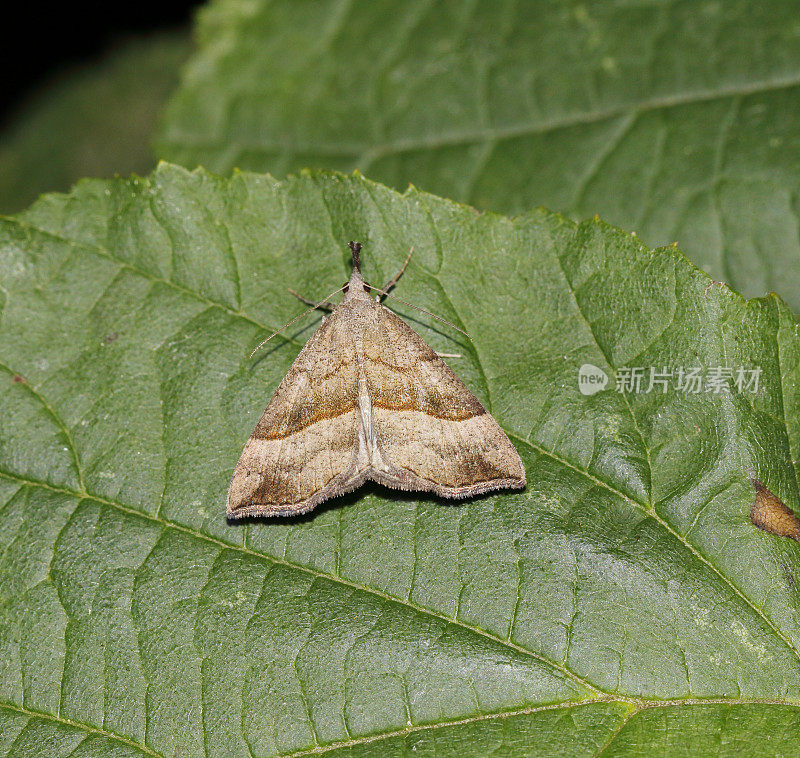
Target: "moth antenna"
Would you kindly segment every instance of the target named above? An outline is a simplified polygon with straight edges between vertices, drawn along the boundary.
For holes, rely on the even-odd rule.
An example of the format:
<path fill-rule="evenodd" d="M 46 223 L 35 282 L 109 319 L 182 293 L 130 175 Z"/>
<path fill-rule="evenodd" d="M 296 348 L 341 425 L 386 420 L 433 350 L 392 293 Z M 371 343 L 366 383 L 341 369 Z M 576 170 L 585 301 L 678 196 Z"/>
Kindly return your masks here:
<path fill-rule="evenodd" d="M 414 305 L 395 296 L 390 294 L 384 290 L 379 289 L 375 287 L 370 287 L 374 290 L 407 306 L 413 308 L 430 316 L 450 326 L 464 335 L 472 342 L 472 339 L 468 333 L 450 322 L 420 307 Z"/>
<path fill-rule="evenodd" d="M 249 357 L 252 358 L 255 353 L 265 344 L 291 324 L 298 320 L 327 302 L 331 297 L 345 289 L 347 283 L 340 288 L 330 293 L 326 298 L 292 319 L 277 330 L 259 344 L 251 353 Z"/>
<path fill-rule="evenodd" d="M 291 288 L 286 288 L 290 293 L 302 302 L 310 306 L 314 306 L 316 308 L 321 308 L 324 304 L 326 308 L 332 309 L 333 307 L 330 303 L 315 303 L 315 301 L 306 298 Z"/>
<path fill-rule="evenodd" d="M 350 241 L 348 244 L 351 249 L 352 253 L 352 266 L 354 271 L 361 272 L 360 265 L 360 252 L 362 248 L 362 244 L 358 242 Z"/>
<path fill-rule="evenodd" d="M 395 286 L 405 271 L 408 264 L 414 251 L 414 247 L 412 246 L 400 270 L 394 278 L 390 282 L 385 285 L 384 290 L 388 292 L 390 290 Z"/>

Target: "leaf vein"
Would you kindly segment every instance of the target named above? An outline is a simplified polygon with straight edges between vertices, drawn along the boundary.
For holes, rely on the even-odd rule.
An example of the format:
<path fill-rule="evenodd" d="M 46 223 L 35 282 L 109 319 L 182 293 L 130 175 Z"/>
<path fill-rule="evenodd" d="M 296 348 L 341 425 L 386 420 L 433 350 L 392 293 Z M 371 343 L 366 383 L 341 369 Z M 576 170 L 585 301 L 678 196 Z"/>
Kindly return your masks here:
<path fill-rule="evenodd" d="M 82 730 L 112 740 L 141 751 L 154 758 L 166 758 L 161 754 L 156 752 L 144 744 L 138 743 L 124 736 L 108 730 L 68 719 L 62 716 L 34 710 L 26 707 L 4 701 L 0 703 L 0 708 L 10 710 L 29 717 L 29 719 L 39 719 L 54 722 L 66 726 Z"/>
<path fill-rule="evenodd" d="M 79 251 L 89 252 L 112 261 L 118 265 L 135 273 L 152 282 L 161 284 L 212 307 L 220 309 L 232 316 L 237 317 L 257 327 L 262 332 L 269 333 L 276 330 L 271 326 L 263 323 L 246 314 L 240 310 L 235 310 L 225 303 L 210 298 L 196 291 L 170 280 L 159 276 L 149 271 L 116 256 L 110 251 L 100 246 L 82 242 L 78 242 L 72 239 L 41 228 L 17 218 L 0 215 L 0 220 L 16 225 L 27 231 L 32 231 L 60 242 L 74 246 Z M 302 346 L 298 341 L 279 332 L 277 336 L 289 343 Z"/>

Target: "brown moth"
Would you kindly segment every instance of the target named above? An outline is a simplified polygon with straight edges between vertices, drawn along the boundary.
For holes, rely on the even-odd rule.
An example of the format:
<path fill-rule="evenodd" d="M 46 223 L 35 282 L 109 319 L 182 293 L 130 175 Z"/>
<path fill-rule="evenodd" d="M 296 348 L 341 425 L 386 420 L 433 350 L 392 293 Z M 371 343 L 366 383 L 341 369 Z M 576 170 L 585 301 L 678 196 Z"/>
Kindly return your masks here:
<path fill-rule="evenodd" d="M 227 497 L 227 516 L 232 519 L 250 516 L 285 516 L 306 513 L 327 499 L 352 491 L 368 480 L 401 490 L 428 491 L 447 498 L 463 498 L 498 489 L 525 487 L 525 467 L 511 442 L 489 413 L 443 361 L 405 322 L 370 296 L 370 287 L 360 274 L 359 243 L 350 243 L 353 253 L 353 270 L 341 301 L 304 346 L 274 394 L 244 449 L 232 476 Z"/>

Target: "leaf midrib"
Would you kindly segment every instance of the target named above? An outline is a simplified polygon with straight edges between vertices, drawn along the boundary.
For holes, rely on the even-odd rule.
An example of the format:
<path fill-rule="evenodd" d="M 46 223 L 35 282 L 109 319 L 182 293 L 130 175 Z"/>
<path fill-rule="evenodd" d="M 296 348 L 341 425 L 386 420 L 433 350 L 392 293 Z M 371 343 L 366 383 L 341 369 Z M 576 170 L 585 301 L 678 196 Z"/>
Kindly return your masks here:
<path fill-rule="evenodd" d="M 608 739 L 593 753 L 592 758 L 598 758 L 612 745 L 618 735 L 633 717 L 642 711 L 663 708 L 719 705 L 773 705 L 800 708 L 800 702 L 769 699 L 747 699 L 733 700 L 716 698 L 704 699 L 664 700 L 627 699 L 617 696 L 608 696 L 599 698 L 538 706 L 509 711 L 493 712 L 455 720 L 409 726 L 403 729 L 330 743 L 287 754 L 278 754 L 279 758 L 301 758 L 328 753 L 340 749 L 379 742 L 398 737 L 487 721 L 500 721 L 504 719 L 550 711 L 569 710 L 605 703 L 610 704 L 620 704 L 626 706 L 626 712 L 620 723 L 611 733 Z M 164 754 L 158 753 L 148 746 L 109 730 L 49 713 L 8 702 L 1 701 L 0 708 L 30 717 L 50 721 L 112 740 L 141 751 L 155 758 L 165 758 Z"/>
<path fill-rule="evenodd" d="M 552 131 L 594 123 L 633 113 L 637 115 L 678 106 L 779 91 L 800 85 L 800 73 L 790 76 L 763 80 L 743 86 L 723 86 L 717 90 L 709 89 L 661 96 L 636 102 L 623 103 L 590 111 L 546 119 L 533 124 L 520 124 L 504 127 L 478 129 L 471 132 L 441 134 L 434 138 L 396 140 L 374 145 L 367 142 L 334 144 L 320 141 L 276 140 L 243 140 L 226 136 L 224 140 L 194 139 L 184 133 L 175 137 L 163 136 L 159 141 L 198 149 L 233 145 L 250 150 L 258 149 L 267 152 L 290 152 L 327 155 L 333 157 L 361 158 L 370 162 L 386 155 L 425 149 L 436 149 L 543 134 Z"/>

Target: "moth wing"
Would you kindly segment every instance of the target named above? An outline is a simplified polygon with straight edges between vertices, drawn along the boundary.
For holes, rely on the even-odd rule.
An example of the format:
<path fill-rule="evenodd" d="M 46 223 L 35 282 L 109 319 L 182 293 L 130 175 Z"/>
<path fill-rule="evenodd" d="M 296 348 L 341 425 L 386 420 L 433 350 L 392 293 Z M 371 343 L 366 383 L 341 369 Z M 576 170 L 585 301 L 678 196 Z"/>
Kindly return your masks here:
<path fill-rule="evenodd" d="M 408 490 L 432 491 L 443 497 L 462 498 L 497 489 L 525 487 L 525 470 L 519 455 L 505 433 L 472 393 L 412 328 L 385 307 L 376 306 L 374 327 L 364 331 L 364 370 L 380 447 L 386 470 L 374 469 L 370 477 L 387 486 Z"/>
<path fill-rule="evenodd" d="M 306 343 L 275 392 L 244 448 L 231 479 L 227 500 L 227 517 L 289 515 L 307 512 L 325 499 L 358 486 L 361 482 L 354 478 L 354 447 L 356 443 L 356 426 L 358 371 L 350 337 L 341 317 L 334 311 Z"/>

